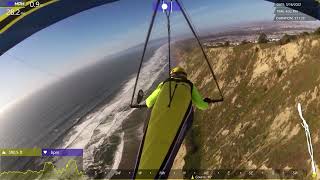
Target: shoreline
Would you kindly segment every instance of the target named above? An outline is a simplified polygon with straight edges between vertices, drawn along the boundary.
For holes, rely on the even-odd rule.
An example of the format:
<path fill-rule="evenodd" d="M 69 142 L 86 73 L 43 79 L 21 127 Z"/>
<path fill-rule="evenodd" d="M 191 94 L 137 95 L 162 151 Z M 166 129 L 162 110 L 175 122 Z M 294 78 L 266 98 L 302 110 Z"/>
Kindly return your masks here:
<path fill-rule="evenodd" d="M 129 79 L 122 83 L 122 89 L 119 93 L 121 98 L 126 98 L 128 101 L 118 101 L 113 105 L 111 105 L 116 107 L 110 109 L 110 115 L 107 117 L 112 119 L 115 118 L 122 121 L 116 124 L 112 120 L 111 124 L 112 123 L 116 125 L 115 129 L 109 137 L 104 137 L 103 142 L 99 144 L 99 147 L 94 147 L 94 160 L 92 164 L 85 170 L 90 172 L 94 178 L 112 177 L 112 171 L 107 173 L 102 171 L 103 169 L 122 170 L 120 169 L 127 170 L 133 169 L 135 162 L 137 152 L 139 148 L 142 131 L 137 131 L 143 126 L 145 119 L 146 111 L 140 110 L 134 110 L 129 107 L 129 97 L 130 99 L 129 93 L 131 93 L 131 87 L 134 82 L 134 76 L 130 76 Z M 155 51 L 151 53 L 149 58 L 145 65 L 146 70 L 153 72 L 157 72 L 158 67 L 161 71 L 161 66 L 154 66 L 155 63 L 154 58 L 161 60 L 162 54 L 162 46 L 158 47 Z M 149 79 L 143 79 L 147 85 L 152 84 Z M 163 65 L 160 60 L 159 65 Z M 123 133 L 122 138 L 119 136 Z"/>

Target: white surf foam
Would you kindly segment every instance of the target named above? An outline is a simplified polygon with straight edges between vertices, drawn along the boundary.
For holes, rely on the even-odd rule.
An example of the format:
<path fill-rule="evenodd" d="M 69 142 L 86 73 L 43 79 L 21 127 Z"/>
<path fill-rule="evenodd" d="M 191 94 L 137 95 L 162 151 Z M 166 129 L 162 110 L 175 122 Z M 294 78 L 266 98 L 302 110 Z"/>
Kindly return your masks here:
<path fill-rule="evenodd" d="M 121 161 L 123 151 L 124 147 L 124 137 L 125 133 L 123 131 L 120 136 L 121 140 L 121 142 L 118 146 L 118 149 L 114 156 L 114 163 L 111 169 L 113 170 L 106 176 L 106 179 L 111 179 L 111 177 L 115 174 L 115 170 L 118 168 Z"/>
<path fill-rule="evenodd" d="M 122 123 L 134 110 L 129 108 L 130 102 L 135 81 L 135 75 L 129 78 L 130 79 L 124 86 L 122 90 L 118 94 L 111 102 L 102 107 L 97 111 L 86 116 L 84 121 L 80 124 L 75 126 L 66 137 L 71 137 L 66 140 L 62 146 L 62 148 L 84 148 L 84 159 L 83 163 L 85 168 L 86 168 L 93 163 L 94 151 L 97 148 L 102 144 L 103 140 L 113 134 L 120 127 Z M 163 71 L 167 64 L 167 45 L 163 45 L 158 49 L 150 60 L 144 63 L 139 80 L 139 84 L 137 89 L 143 88 L 145 90 L 149 89 L 152 85 L 154 81 L 158 78 Z M 120 162 L 121 158 L 122 152 L 121 155 L 117 155 L 115 158 L 116 161 L 112 168 L 117 168 Z M 115 154 L 119 154 L 118 152 Z"/>

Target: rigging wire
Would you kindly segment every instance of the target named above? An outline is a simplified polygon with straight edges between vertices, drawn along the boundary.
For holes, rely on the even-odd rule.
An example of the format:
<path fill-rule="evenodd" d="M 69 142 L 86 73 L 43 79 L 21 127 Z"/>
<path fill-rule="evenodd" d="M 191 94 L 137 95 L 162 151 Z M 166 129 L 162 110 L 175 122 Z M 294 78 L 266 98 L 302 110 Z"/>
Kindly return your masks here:
<path fill-rule="evenodd" d="M 148 43 L 150 38 L 151 32 L 153 28 L 154 23 L 157 13 L 160 4 L 160 0 L 157 0 L 157 3 L 154 10 L 150 24 L 148 31 L 148 32 L 144 45 L 143 53 L 141 58 L 138 71 L 135 82 L 134 89 L 132 96 L 130 107 L 135 108 L 139 107 L 137 105 L 133 105 L 134 98 L 136 91 L 137 85 L 141 70 L 143 61 L 145 56 L 146 51 Z"/>
<path fill-rule="evenodd" d="M 216 76 L 208 59 L 208 57 L 202 45 L 198 34 L 195 30 L 194 25 L 191 23 L 189 15 L 187 14 L 185 9 L 183 5 L 180 1 L 181 0 L 176 0 L 177 3 L 181 10 L 184 17 L 187 22 L 188 25 L 196 39 L 198 44 L 209 67 L 211 74 L 218 89 L 220 95 L 220 99 L 211 100 L 211 103 L 222 102 L 224 99 L 222 91 L 218 83 L 217 77 Z M 143 50 L 143 53 L 140 62 L 138 72 L 136 76 L 136 78 L 134 88 L 130 105 L 131 108 L 137 108 L 146 107 L 142 105 L 133 104 L 134 99 L 138 82 L 139 77 L 141 72 L 142 65 L 151 33 L 160 3 L 161 0 L 157 0 L 157 3 L 155 7 L 148 31 Z M 168 35 L 169 61 L 169 78 L 171 77 L 170 73 L 171 69 L 171 47 L 170 43 L 171 39 L 171 33 L 170 16 L 172 9 L 172 0 L 171 1 L 171 8 L 170 12 L 166 11 L 165 11 L 167 18 L 168 31 Z M 171 99 L 171 83 L 170 85 L 169 92 L 170 90 L 169 96 Z M 170 103 L 168 106 L 170 107 Z M 164 0 L 161 1 L 164 2 Z"/>
<path fill-rule="evenodd" d="M 165 11 L 165 12 L 167 19 L 168 38 L 168 59 L 169 63 L 168 72 L 168 77 L 171 78 L 171 28 L 170 17 L 172 10 L 172 0 L 171 1 L 170 7 L 170 12 L 167 8 Z M 170 80 L 169 83 L 169 102 L 168 107 L 172 106 L 171 105 L 172 98 L 173 98 L 171 90 L 172 90 L 172 84 Z M 162 1 L 164 4 L 164 0 Z"/>
<path fill-rule="evenodd" d="M 218 83 L 217 77 L 216 76 L 213 70 L 210 62 L 209 62 L 207 54 L 206 54 L 199 37 L 198 33 L 196 31 L 194 26 L 190 20 L 190 18 L 185 9 L 183 5 L 180 1 L 181 0 L 176 0 L 177 3 L 180 8 L 182 13 L 186 20 L 188 24 L 188 25 L 196 39 L 198 44 L 199 45 L 201 50 L 208 65 L 211 73 L 214 79 L 216 85 L 218 89 L 220 95 L 220 99 L 214 100 L 212 101 L 215 102 L 219 102 L 224 100 L 223 94 L 221 89 Z"/>
<path fill-rule="evenodd" d="M 46 70 L 40 68 L 29 63 L 23 59 L 7 52 L 6 54 L 10 57 L 15 61 L 23 64 L 27 67 L 34 70 L 46 75 L 52 78 L 59 79 L 59 76 L 53 73 Z"/>
<path fill-rule="evenodd" d="M 317 174 L 316 173 L 316 167 L 313 154 L 312 140 L 310 130 L 308 125 L 306 121 L 303 116 L 302 112 L 302 108 L 300 103 L 298 103 L 298 107 L 297 105 L 299 115 L 302 121 L 301 126 L 305 129 L 305 133 L 307 141 L 308 151 L 311 159 L 312 171 L 312 175 L 314 178 Z"/>

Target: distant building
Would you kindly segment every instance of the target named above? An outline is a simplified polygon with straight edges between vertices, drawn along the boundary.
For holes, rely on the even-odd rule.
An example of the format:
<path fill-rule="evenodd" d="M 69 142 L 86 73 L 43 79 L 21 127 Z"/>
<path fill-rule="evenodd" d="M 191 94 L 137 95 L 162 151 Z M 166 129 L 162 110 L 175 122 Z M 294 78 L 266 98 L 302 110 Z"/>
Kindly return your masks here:
<path fill-rule="evenodd" d="M 281 39 L 279 38 L 269 38 L 269 41 L 274 42 L 279 41 Z"/>

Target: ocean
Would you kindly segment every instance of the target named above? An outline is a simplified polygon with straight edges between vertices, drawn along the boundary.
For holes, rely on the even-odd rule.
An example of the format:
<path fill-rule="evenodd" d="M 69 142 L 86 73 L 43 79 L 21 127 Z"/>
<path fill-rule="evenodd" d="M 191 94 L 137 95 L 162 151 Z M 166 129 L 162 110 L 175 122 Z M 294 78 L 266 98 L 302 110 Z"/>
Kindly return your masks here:
<path fill-rule="evenodd" d="M 142 46 L 138 46 L 81 70 L 40 90 L 29 96 L 4 113 L 0 118 L 0 148 L 80 148 L 84 148 L 83 169 L 90 177 L 106 177 L 111 175 L 104 169 L 118 169 L 121 164 L 125 167 L 131 167 L 133 162 L 124 161 L 124 152 L 131 148 L 136 149 L 142 130 L 147 110 L 136 110 L 129 107 L 136 75 L 142 50 Z M 162 40 L 151 44 L 145 59 L 137 88 L 148 92 L 163 78 L 167 70 L 167 46 Z M 42 158 L 13 158 L 1 157 L 0 171 L 36 169 L 41 169 L 44 161 Z M 59 159 L 51 159 L 59 165 Z M 130 157 L 134 159 L 134 153 Z"/>

